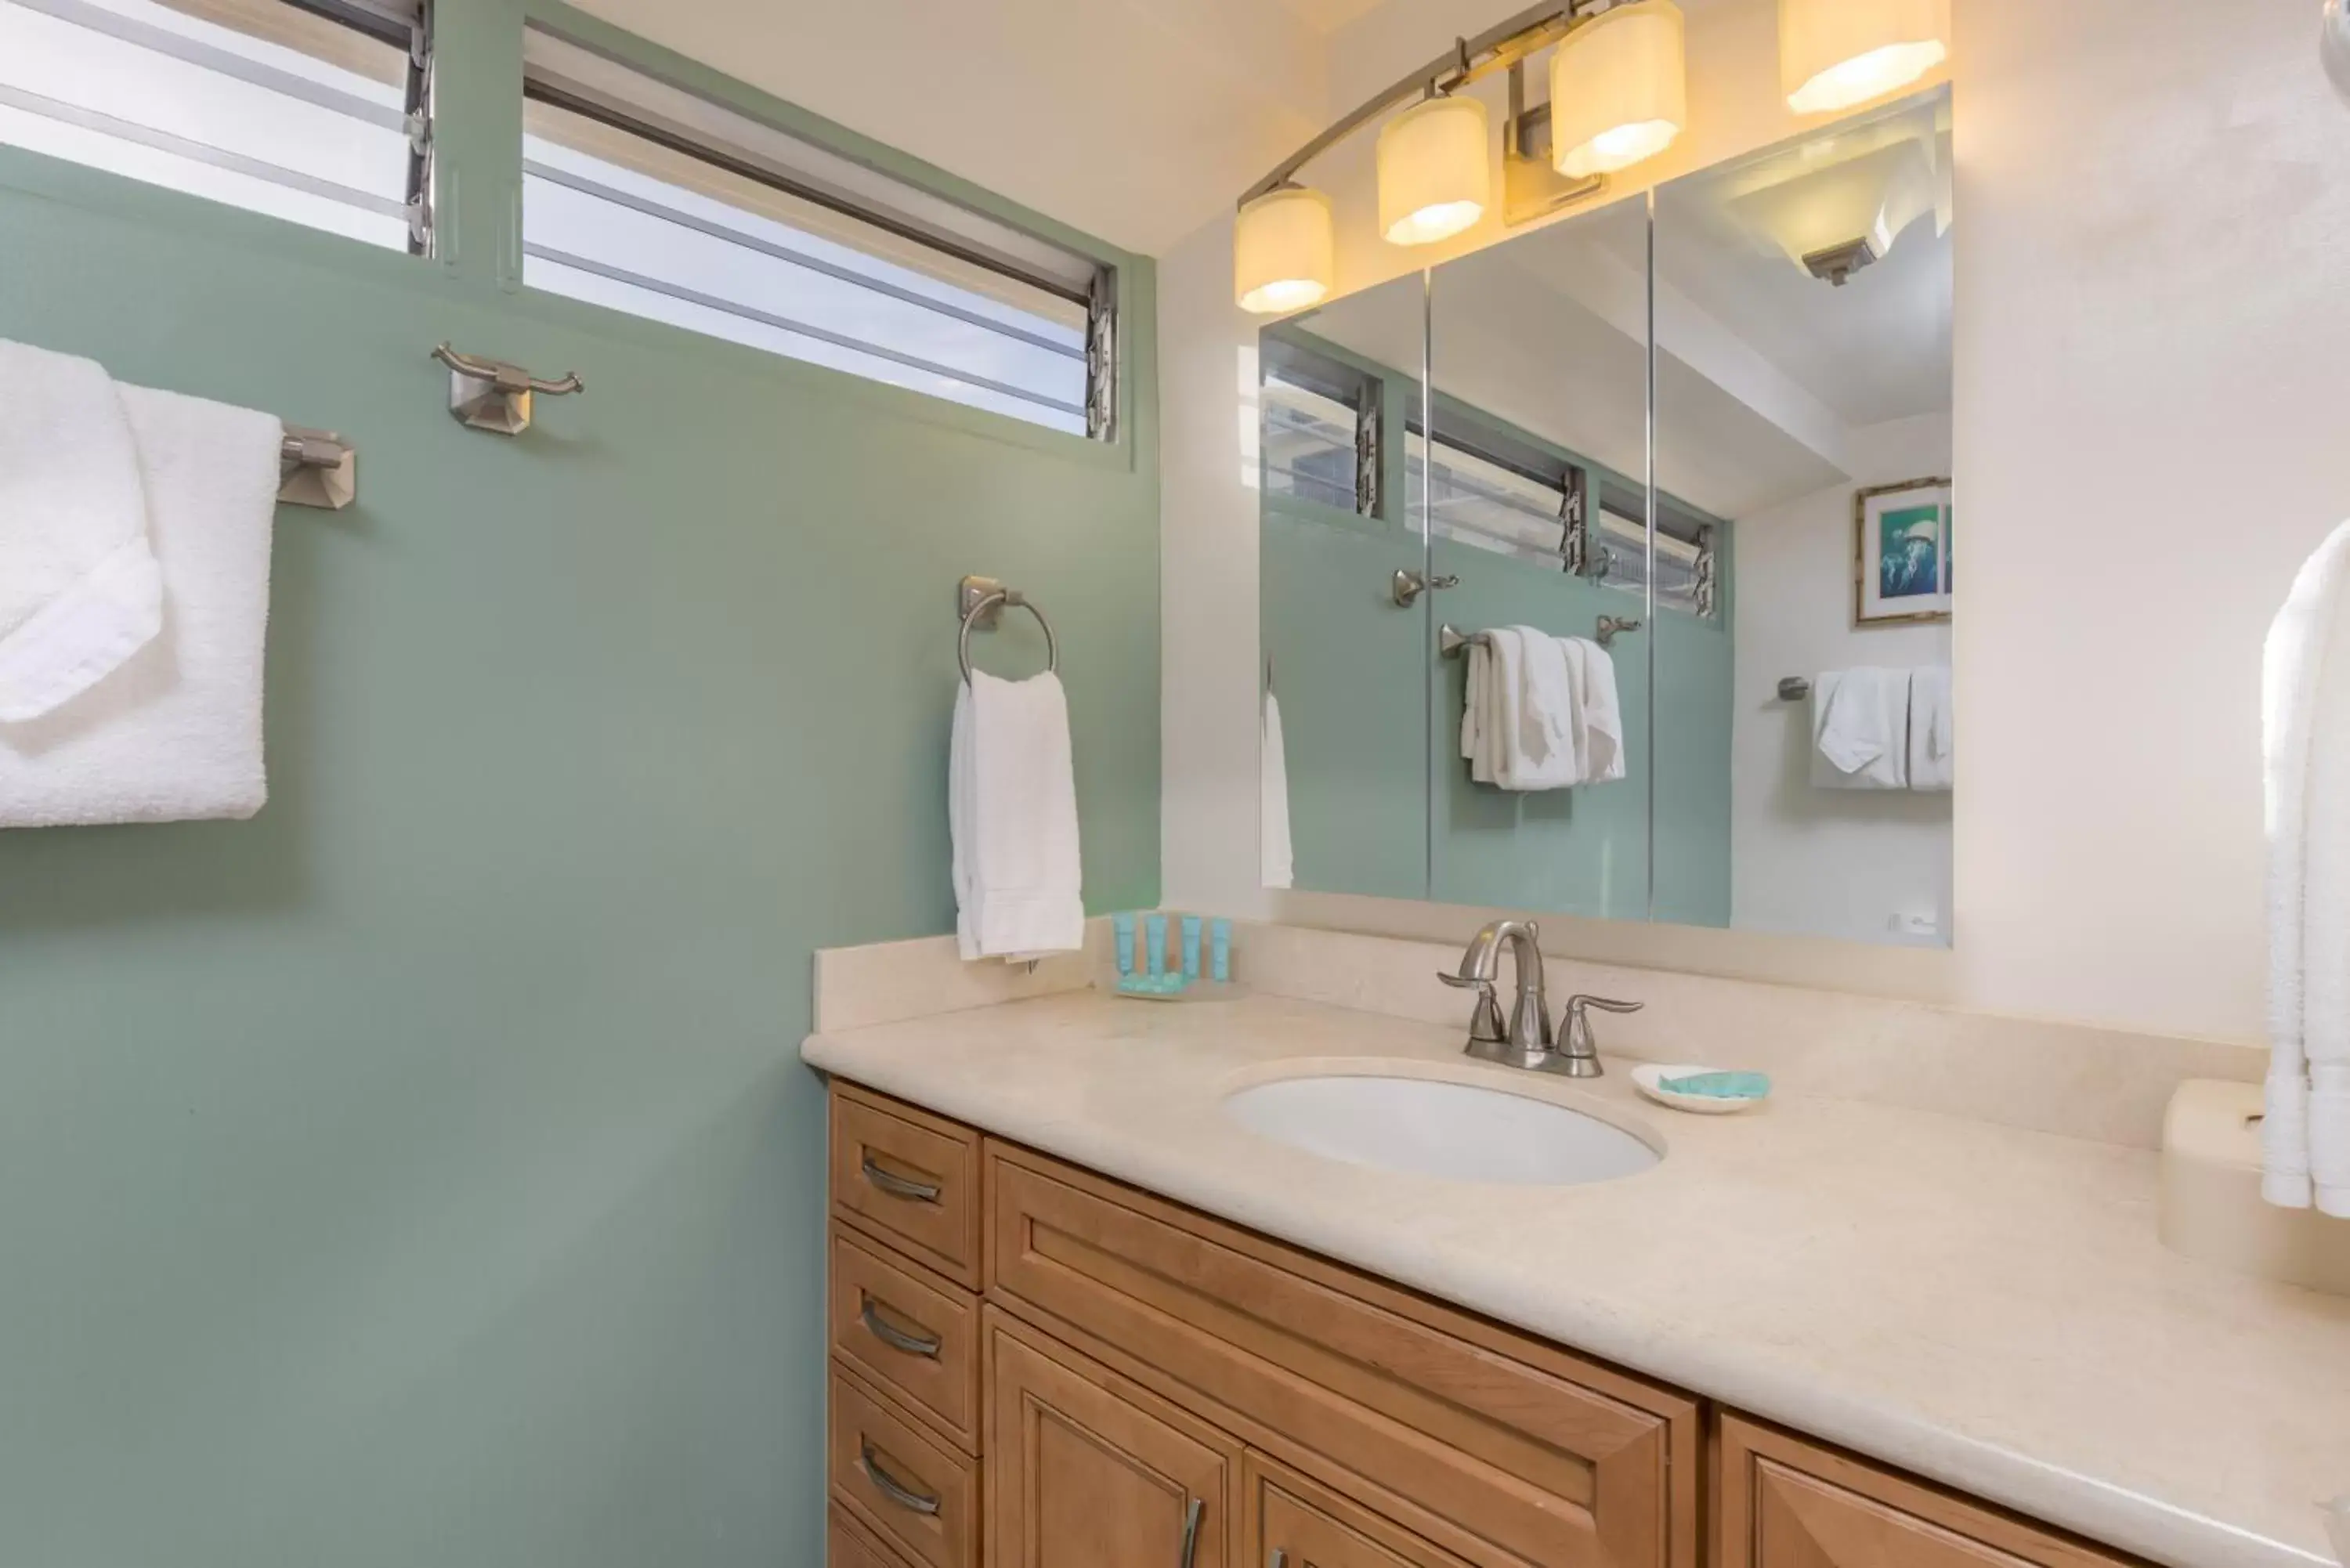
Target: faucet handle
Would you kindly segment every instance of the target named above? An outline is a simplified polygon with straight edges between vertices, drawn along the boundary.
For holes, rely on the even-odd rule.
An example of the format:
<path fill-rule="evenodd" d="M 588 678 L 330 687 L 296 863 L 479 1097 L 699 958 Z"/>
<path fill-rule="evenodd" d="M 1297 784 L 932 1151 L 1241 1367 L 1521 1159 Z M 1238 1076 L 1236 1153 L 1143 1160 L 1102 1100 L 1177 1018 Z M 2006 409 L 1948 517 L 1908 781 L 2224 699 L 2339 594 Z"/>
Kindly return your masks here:
<path fill-rule="evenodd" d="M 1588 1008 L 1612 1013 L 1624 1014 L 1639 1012 L 1645 1008 L 1646 1002 L 1621 1001 L 1586 994 L 1577 994 L 1570 997 L 1566 1004 L 1569 1017 L 1579 1017 L 1585 1009 Z"/>
<path fill-rule="evenodd" d="M 1472 1042 L 1493 1043 L 1503 1039 L 1503 1025 L 1494 982 L 1492 979 L 1460 975 L 1439 971 L 1436 978 L 1452 988 L 1472 990 L 1479 993 L 1473 1009 L 1469 1036 Z"/>

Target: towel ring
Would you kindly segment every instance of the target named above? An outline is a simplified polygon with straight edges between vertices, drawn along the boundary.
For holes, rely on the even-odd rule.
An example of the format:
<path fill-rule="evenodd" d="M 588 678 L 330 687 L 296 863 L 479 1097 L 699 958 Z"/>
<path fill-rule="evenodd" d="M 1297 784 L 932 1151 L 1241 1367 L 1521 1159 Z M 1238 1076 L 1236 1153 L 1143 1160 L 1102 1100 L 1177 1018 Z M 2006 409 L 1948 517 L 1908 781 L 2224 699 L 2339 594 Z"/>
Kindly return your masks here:
<path fill-rule="evenodd" d="M 959 661 L 963 680 L 969 684 L 973 673 L 970 647 L 971 636 L 975 624 L 998 607 L 1006 606 L 1025 608 L 1034 616 L 1044 633 L 1047 649 L 1047 673 L 1057 673 L 1057 640 L 1051 624 L 1041 609 L 1016 590 L 999 587 L 976 598 L 962 616 L 958 646 Z"/>

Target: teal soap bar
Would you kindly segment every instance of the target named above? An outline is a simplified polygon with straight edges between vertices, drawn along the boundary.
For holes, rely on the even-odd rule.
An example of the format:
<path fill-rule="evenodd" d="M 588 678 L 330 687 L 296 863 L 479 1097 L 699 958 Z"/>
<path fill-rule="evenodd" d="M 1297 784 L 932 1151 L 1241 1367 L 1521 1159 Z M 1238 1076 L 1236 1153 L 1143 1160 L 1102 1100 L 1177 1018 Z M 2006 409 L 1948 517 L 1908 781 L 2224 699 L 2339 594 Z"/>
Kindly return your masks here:
<path fill-rule="evenodd" d="M 1740 1099 L 1758 1099 L 1767 1096 L 1770 1091 L 1770 1080 L 1766 1075 L 1753 1072 L 1711 1072 L 1659 1080 L 1659 1087 L 1669 1093 L 1709 1097 Z"/>

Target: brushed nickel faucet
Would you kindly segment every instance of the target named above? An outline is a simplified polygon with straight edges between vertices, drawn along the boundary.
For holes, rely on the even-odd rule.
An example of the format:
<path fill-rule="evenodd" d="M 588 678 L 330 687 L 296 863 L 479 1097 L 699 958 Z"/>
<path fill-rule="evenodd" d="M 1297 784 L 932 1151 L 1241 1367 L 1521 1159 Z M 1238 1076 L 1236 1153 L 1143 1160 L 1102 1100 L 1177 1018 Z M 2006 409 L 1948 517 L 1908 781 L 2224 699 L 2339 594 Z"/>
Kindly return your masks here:
<path fill-rule="evenodd" d="M 1579 994 L 1570 998 L 1564 1012 L 1565 1043 L 1555 1040 L 1548 1011 L 1544 971 L 1535 922 L 1504 919 L 1487 923 L 1471 940 L 1455 973 L 1438 973 L 1444 984 L 1477 992 L 1464 1053 L 1478 1059 L 1575 1077 L 1599 1077 L 1604 1073 L 1586 1012 L 1593 1010 L 1628 1014 L 1646 1004 Z M 1517 984 L 1514 1002 L 1506 1027 L 1503 1021 L 1497 992 L 1499 951 L 1505 941 L 1511 950 Z"/>

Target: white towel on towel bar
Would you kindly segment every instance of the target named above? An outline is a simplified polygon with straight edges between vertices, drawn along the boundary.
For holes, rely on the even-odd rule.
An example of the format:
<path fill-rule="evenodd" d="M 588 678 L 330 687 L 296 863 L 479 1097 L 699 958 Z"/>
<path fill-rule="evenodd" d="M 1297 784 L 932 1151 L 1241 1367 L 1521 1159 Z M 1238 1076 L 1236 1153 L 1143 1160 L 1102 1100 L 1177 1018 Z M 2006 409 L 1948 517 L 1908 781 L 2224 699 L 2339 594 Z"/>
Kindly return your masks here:
<path fill-rule="evenodd" d="M 1954 725 L 1951 673 L 1948 666 L 1927 666 L 1910 671 L 1908 754 L 1908 788 L 1922 792 L 1950 792 L 1954 783 Z"/>
<path fill-rule="evenodd" d="M 0 340 L 0 722 L 24 722 L 51 713 L 106 677 L 153 639 L 162 624 L 162 574 L 150 544 L 148 507 L 130 427 L 115 384 L 104 369 L 90 360 Z"/>
<path fill-rule="evenodd" d="M 1260 822 L 1261 886 L 1270 889 L 1287 889 L 1295 886 L 1294 857 L 1284 733 L 1278 699 L 1269 684 L 1263 696 L 1260 764 Z"/>
<path fill-rule="evenodd" d="M 272 416 L 181 395 L 126 386 L 118 389 L 135 448 L 146 502 L 148 533 L 163 578 L 161 632 L 81 697 L 35 721 L 0 724 L 0 827 L 251 817 L 267 798 L 263 748 L 264 659 L 281 424 Z"/>
<path fill-rule="evenodd" d="M 1896 790 L 1907 787 L 1909 680 L 1907 670 L 1863 668 L 1820 672 L 1814 684 L 1814 784 L 1821 787 L 1862 790 Z"/>
<path fill-rule="evenodd" d="M 2265 1085 L 2263 1195 L 2273 1204 L 2350 1218 L 2350 523 L 2335 530 L 2303 566 L 2268 635 L 2264 654 L 2263 727 L 2270 942 L 2269 1023 L 2272 1056 Z"/>
<path fill-rule="evenodd" d="M 1570 673 L 1571 699 L 1574 706 L 1572 730 L 1579 783 L 1587 784 L 1621 780 L 1627 775 L 1620 699 L 1611 655 L 1596 641 L 1578 638 L 1559 639 Z"/>
<path fill-rule="evenodd" d="M 1471 780 L 1515 793 L 1563 789 L 1583 781 L 1575 737 L 1575 680 L 1560 640 L 1534 627 L 1493 628 L 1467 648 L 1461 753 L 1470 763 Z"/>
<path fill-rule="evenodd" d="M 1064 688 L 1052 672 L 1014 682 L 976 670 L 957 691 L 951 742 L 949 791 L 953 884 L 958 904 L 958 944 L 962 959 L 1000 958 L 1017 961 L 1083 948 L 1085 932 L 1078 826 L 1068 716 Z"/>

